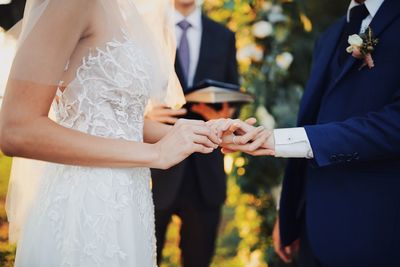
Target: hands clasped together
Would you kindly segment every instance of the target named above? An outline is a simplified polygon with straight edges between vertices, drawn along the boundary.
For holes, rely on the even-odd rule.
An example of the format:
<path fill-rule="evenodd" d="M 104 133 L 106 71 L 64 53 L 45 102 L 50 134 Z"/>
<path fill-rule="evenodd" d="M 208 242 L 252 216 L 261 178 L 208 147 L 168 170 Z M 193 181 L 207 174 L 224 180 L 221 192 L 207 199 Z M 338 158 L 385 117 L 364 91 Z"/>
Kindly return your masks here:
<path fill-rule="evenodd" d="M 158 144 L 160 157 L 160 168 L 165 169 L 177 164 L 187 157 L 191 154 L 196 152 L 206 154 L 213 152 L 216 149 L 221 148 L 223 153 L 230 153 L 238 151 L 244 152 L 255 156 L 268 155 L 274 155 L 274 138 L 272 132 L 267 130 L 261 126 L 257 127 L 253 126 L 256 122 L 255 118 L 251 118 L 245 121 L 229 119 L 219 119 L 207 121 L 179 119 L 172 128 L 172 129 Z"/>

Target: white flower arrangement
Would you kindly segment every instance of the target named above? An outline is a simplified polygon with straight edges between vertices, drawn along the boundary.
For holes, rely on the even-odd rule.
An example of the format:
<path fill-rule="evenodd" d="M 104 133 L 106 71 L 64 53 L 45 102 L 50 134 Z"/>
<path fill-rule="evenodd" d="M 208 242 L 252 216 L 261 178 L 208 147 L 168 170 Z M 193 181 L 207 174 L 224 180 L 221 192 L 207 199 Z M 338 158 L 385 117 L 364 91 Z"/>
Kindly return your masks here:
<path fill-rule="evenodd" d="M 284 52 L 276 56 L 276 63 L 280 68 L 284 70 L 288 70 L 292 63 L 293 63 L 294 59 L 293 55 L 291 53 L 287 52 Z"/>
<path fill-rule="evenodd" d="M 261 105 L 257 107 L 256 112 L 256 116 L 259 122 L 265 129 L 269 130 L 273 130 L 275 127 L 275 125 L 276 123 L 274 118 L 268 111 L 264 106 Z"/>
<path fill-rule="evenodd" d="M 366 31 L 360 35 L 354 34 L 349 36 L 348 39 L 349 46 L 346 48 L 346 52 L 351 54 L 355 58 L 363 61 L 363 63 L 359 69 L 361 70 L 363 67 L 368 66 L 369 69 L 372 69 L 375 65 L 372 55 L 379 41 L 378 39 L 374 37 L 371 27 L 368 27 Z"/>
<path fill-rule="evenodd" d="M 283 13 L 283 10 L 281 6 L 279 5 L 275 5 L 271 7 L 270 12 L 268 15 L 268 20 L 272 23 L 284 22 L 288 19 L 287 18 Z"/>
<path fill-rule="evenodd" d="M 269 36 L 273 33 L 273 27 L 271 23 L 267 21 L 259 21 L 252 25 L 252 32 L 255 37 L 261 39 L 265 38 Z"/>
<path fill-rule="evenodd" d="M 355 52 L 355 49 L 359 49 L 362 45 L 363 43 L 363 39 L 357 34 L 352 34 L 354 35 L 350 35 L 348 39 L 349 47 L 347 47 L 346 51 L 349 53 L 353 53 L 354 50 Z"/>
<path fill-rule="evenodd" d="M 247 45 L 242 48 L 238 50 L 237 57 L 238 61 L 245 61 L 250 59 L 256 62 L 259 62 L 263 60 L 264 56 L 264 52 L 262 48 L 253 43 L 248 45 Z"/>

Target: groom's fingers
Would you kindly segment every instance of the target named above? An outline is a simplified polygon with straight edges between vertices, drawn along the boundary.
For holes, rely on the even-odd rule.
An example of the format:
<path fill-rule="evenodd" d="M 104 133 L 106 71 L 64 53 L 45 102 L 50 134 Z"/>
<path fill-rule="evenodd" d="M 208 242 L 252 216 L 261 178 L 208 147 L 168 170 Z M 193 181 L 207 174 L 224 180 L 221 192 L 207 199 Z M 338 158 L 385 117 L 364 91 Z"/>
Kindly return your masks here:
<path fill-rule="evenodd" d="M 232 140 L 234 144 L 244 145 L 249 143 L 252 140 L 257 140 L 256 138 L 264 131 L 264 127 L 262 126 L 260 126 L 242 136 L 239 136 L 235 137 L 235 140 Z M 252 146 L 256 146 L 254 149 L 254 150 L 260 146 L 262 145 L 259 145 L 256 144 Z M 255 142 L 251 143 L 254 144 L 254 143 Z"/>
<path fill-rule="evenodd" d="M 231 144 L 227 145 L 224 145 L 222 151 L 224 154 L 235 153 L 233 152 L 239 151 L 244 152 L 253 156 L 273 156 L 275 155 L 275 151 L 270 149 L 260 148 L 253 151 L 250 151 L 249 146 L 249 144 L 245 145 L 238 145 Z"/>
<path fill-rule="evenodd" d="M 252 117 L 247 119 L 246 118 L 245 123 L 246 123 L 252 126 L 253 126 L 257 123 L 257 119 Z"/>
<path fill-rule="evenodd" d="M 221 151 L 223 154 L 228 154 L 237 152 L 238 151 L 228 149 L 226 148 L 222 148 Z"/>
<path fill-rule="evenodd" d="M 290 256 L 286 254 L 284 250 L 282 249 L 275 249 L 275 251 L 282 260 L 286 263 L 291 263 L 292 260 Z"/>
<path fill-rule="evenodd" d="M 266 149 L 259 149 L 253 152 L 249 153 L 250 154 L 253 156 L 275 156 L 275 152 L 274 150 Z"/>
<path fill-rule="evenodd" d="M 263 130 L 261 131 L 260 131 L 256 137 L 251 139 L 254 141 L 250 144 L 249 145 L 249 151 L 255 151 L 261 147 L 265 142 L 266 141 L 269 134 L 267 131 Z"/>

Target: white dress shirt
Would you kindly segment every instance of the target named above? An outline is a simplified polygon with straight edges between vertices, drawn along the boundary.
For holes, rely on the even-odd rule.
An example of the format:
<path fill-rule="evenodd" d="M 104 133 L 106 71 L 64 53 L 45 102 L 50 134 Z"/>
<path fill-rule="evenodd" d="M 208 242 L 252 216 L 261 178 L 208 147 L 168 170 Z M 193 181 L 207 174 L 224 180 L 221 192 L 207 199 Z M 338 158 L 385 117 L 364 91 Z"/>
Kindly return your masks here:
<path fill-rule="evenodd" d="M 275 146 L 275 157 L 296 158 L 306 158 L 310 159 L 314 157 L 311 145 L 308 138 L 307 134 L 304 128 L 300 127 L 301 128 L 296 128 L 278 129 L 274 130 Z M 371 22 L 381 6 L 384 0 L 366 0 L 364 3 L 369 12 L 370 15 L 362 21 L 360 32 L 364 32 L 367 28 Z M 350 9 L 358 5 L 359 5 L 356 1 L 352 0 L 348 9 L 347 19 L 349 22 L 350 16 Z"/>
<path fill-rule="evenodd" d="M 189 46 L 190 59 L 188 79 L 188 85 L 190 88 L 193 84 L 194 77 L 196 72 L 199 59 L 201 43 L 202 35 L 202 15 L 200 6 L 197 6 L 195 10 L 191 14 L 186 17 L 179 12 L 175 10 L 176 34 L 177 44 L 179 45 L 181 38 L 182 34 L 182 30 L 177 24 L 185 19 L 192 25 L 187 31 L 187 35 Z"/>

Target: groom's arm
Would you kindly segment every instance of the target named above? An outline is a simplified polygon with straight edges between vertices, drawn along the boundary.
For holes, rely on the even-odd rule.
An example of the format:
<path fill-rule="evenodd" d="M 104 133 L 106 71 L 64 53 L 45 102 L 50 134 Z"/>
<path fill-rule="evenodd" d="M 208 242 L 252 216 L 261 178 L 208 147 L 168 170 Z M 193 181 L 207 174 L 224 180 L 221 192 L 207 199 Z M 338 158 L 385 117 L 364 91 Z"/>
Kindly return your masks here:
<path fill-rule="evenodd" d="M 346 163 L 361 161 L 368 161 L 399 157 L 400 155 L 400 89 L 394 98 L 394 101 L 379 111 L 369 113 L 364 116 L 354 117 L 342 122 L 335 122 L 318 125 L 306 126 L 303 128 L 280 129 L 274 131 L 276 155 L 282 157 L 293 157 L 314 158 L 315 162 L 321 167 L 340 163 Z"/>
<path fill-rule="evenodd" d="M 370 161 L 383 159 L 400 158 L 400 90 L 398 90 L 393 102 L 376 112 L 370 112 L 364 116 L 354 117 L 342 122 L 336 122 L 305 127 L 313 152 L 316 163 L 320 166 L 327 166 L 333 164 L 357 161 Z"/>

